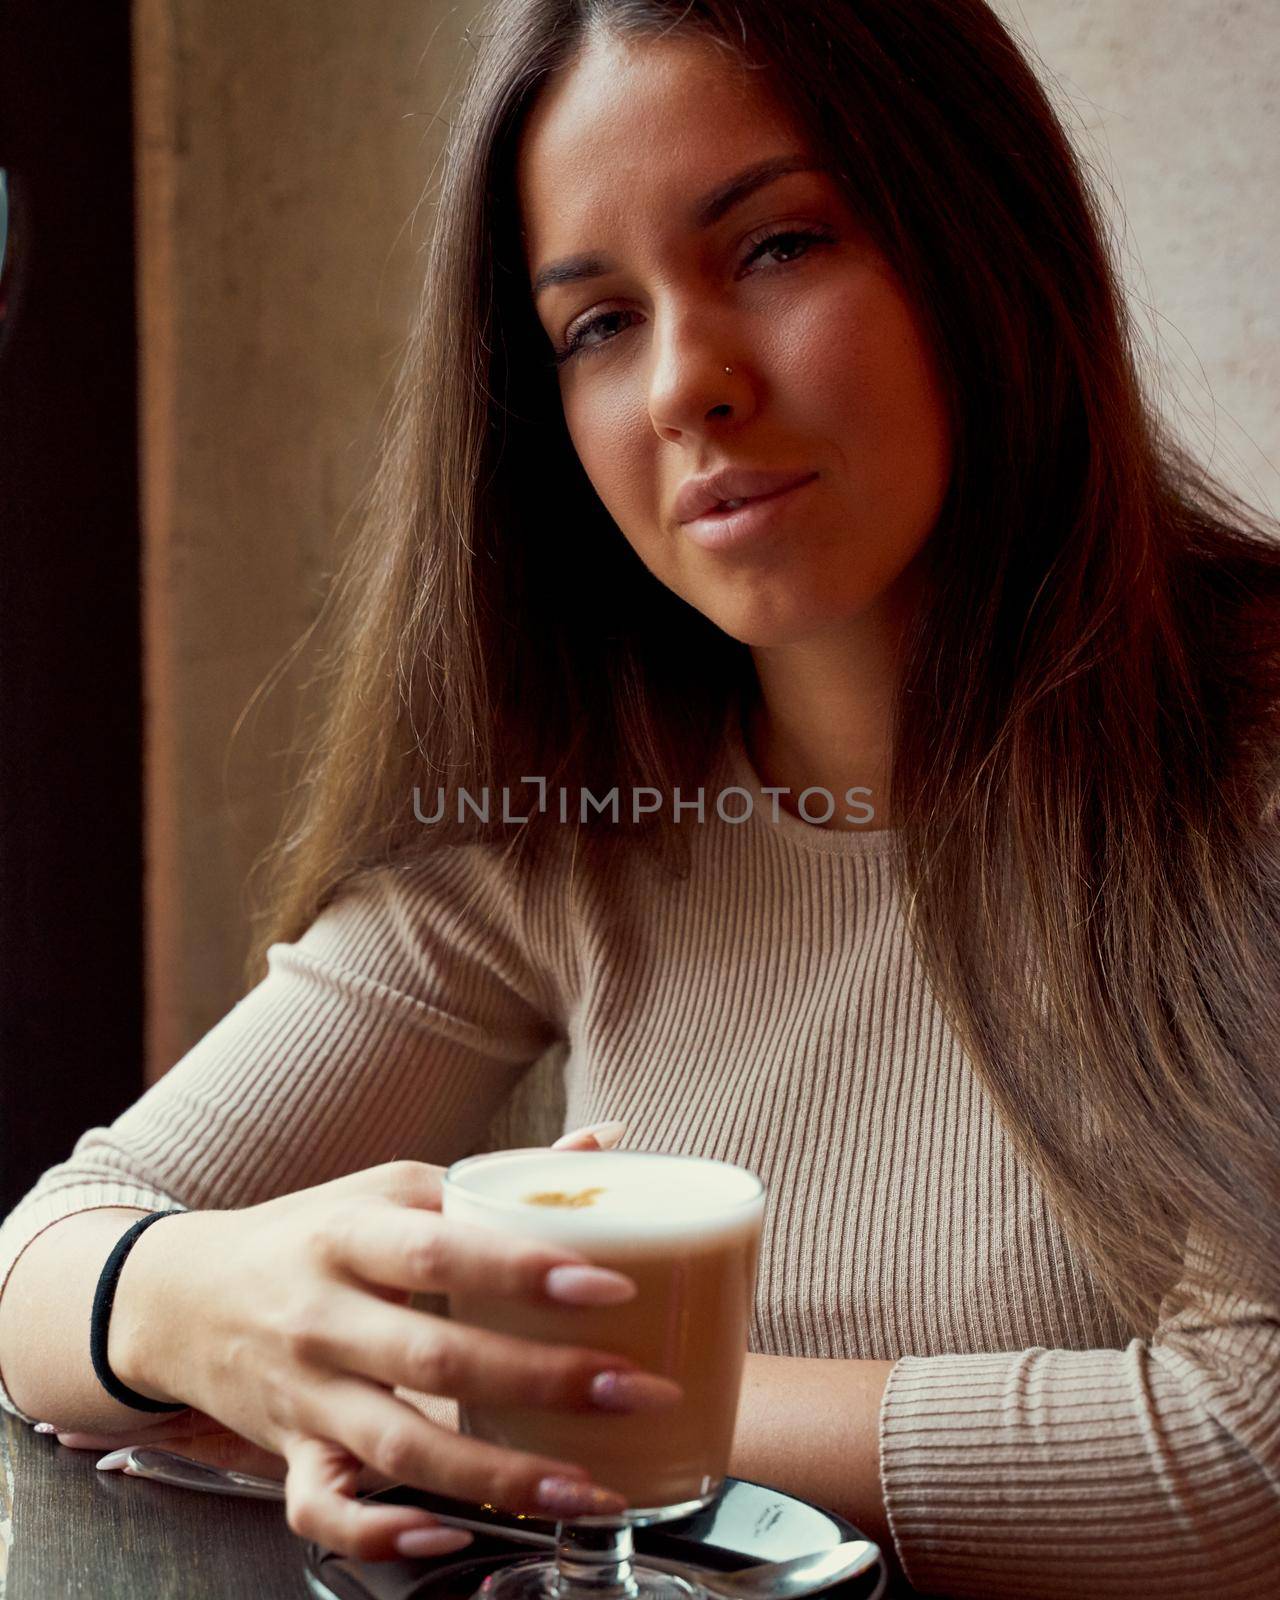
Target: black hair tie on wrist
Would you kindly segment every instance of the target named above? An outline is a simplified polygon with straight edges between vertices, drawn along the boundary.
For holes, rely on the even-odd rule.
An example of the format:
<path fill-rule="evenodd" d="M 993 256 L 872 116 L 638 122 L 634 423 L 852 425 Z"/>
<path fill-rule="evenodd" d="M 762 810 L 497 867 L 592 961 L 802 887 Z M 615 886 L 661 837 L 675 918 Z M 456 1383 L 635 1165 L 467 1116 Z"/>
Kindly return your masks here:
<path fill-rule="evenodd" d="M 109 1321 L 119 1278 L 125 1261 L 136 1240 L 145 1229 L 163 1217 L 184 1214 L 176 1209 L 148 1214 L 129 1227 L 115 1244 L 100 1274 L 93 1302 L 90 1333 L 90 1354 L 95 1373 L 104 1388 L 113 1398 L 134 1409 L 152 1412 L 174 1412 L 188 1409 L 186 1404 L 161 1402 L 139 1394 L 120 1381 L 111 1370 L 107 1357 Z"/>

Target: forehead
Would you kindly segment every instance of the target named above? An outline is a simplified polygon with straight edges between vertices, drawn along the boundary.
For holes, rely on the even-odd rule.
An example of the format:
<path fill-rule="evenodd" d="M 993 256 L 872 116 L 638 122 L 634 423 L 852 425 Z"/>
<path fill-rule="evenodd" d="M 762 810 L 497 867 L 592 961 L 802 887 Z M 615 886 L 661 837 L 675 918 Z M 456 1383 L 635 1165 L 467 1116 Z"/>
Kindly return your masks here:
<path fill-rule="evenodd" d="M 585 230 L 616 225 L 632 215 L 683 218 L 691 195 L 703 192 L 726 174 L 785 148 L 807 147 L 789 116 L 764 83 L 764 76 L 705 39 L 684 36 L 642 40 L 597 39 L 547 81 L 526 119 L 516 154 L 516 187 L 528 258 L 591 242 Z"/>

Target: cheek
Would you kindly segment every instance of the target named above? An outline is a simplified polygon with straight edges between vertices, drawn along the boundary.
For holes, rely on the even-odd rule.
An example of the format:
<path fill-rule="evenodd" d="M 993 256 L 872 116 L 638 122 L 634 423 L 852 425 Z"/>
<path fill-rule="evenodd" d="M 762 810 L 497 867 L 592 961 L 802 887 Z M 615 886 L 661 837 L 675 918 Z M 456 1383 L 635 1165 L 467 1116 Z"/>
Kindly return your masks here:
<path fill-rule="evenodd" d="M 927 532 L 941 506 L 951 468 L 950 428 L 943 392 L 923 334 L 902 294 L 885 274 L 869 271 L 851 282 L 836 284 L 820 304 L 807 306 L 792 341 L 791 379 L 803 412 L 803 430 L 826 445 L 844 469 L 846 489 L 862 507 L 855 520 L 879 523 L 886 536 Z"/>
<path fill-rule="evenodd" d="M 661 535 L 655 521 L 659 513 L 658 458 L 663 447 L 646 412 L 624 393 L 625 386 L 602 383 L 590 390 L 590 401 L 564 400 L 565 423 L 572 445 L 601 503 L 643 558 L 651 559 Z"/>

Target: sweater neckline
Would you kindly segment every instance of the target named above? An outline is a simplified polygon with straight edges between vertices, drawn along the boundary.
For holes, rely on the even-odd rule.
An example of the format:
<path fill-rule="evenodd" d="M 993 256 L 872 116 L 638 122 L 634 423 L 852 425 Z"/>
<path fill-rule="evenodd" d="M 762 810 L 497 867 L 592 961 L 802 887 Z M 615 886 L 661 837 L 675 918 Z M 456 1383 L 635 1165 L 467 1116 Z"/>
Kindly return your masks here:
<path fill-rule="evenodd" d="M 805 821 L 786 810 L 778 797 L 766 793 L 747 751 L 742 720 L 742 705 L 738 697 L 733 696 L 727 711 L 725 726 L 725 752 L 733 783 L 747 792 L 751 798 L 750 826 L 778 840 L 784 840 L 817 854 L 850 857 L 876 857 L 889 855 L 896 851 L 899 829 L 840 829 Z"/>

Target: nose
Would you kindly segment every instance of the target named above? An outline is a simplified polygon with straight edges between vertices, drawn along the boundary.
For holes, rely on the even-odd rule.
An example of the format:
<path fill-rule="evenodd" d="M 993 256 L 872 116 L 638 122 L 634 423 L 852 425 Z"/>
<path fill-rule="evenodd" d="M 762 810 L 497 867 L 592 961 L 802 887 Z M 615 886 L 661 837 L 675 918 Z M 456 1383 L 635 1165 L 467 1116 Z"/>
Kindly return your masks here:
<path fill-rule="evenodd" d="M 749 361 L 737 343 L 691 310 L 677 319 L 668 317 L 666 329 L 655 328 L 652 341 L 648 404 L 652 423 L 660 439 L 675 443 L 712 425 L 742 424 L 754 403 Z"/>

